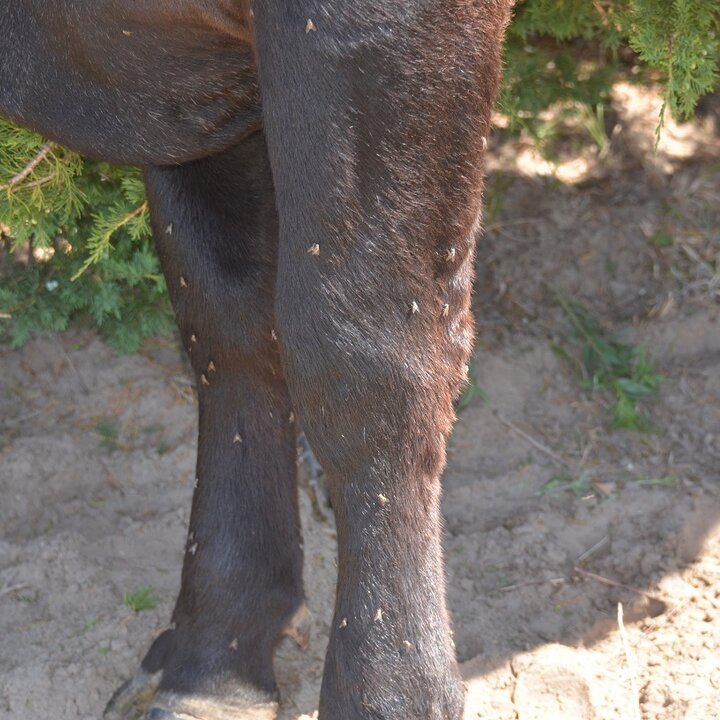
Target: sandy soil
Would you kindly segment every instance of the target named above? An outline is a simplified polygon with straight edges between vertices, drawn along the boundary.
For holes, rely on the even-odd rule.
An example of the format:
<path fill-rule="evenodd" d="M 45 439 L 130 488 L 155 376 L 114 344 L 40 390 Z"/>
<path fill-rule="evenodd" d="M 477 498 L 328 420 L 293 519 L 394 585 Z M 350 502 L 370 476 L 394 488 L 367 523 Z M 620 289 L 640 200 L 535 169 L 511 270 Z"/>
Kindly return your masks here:
<path fill-rule="evenodd" d="M 658 156 L 648 156 L 655 107 L 628 87 L 617 88 L 618 125 L 608 159 L 601 163 L 591 151 L 551 167 L 522 142 L 494 142 L 487 232 L 480 245 L 476 299 L 479 336 L 473 371 L 489 400 L 475 399 L 459 416 L 444 483 L 449 600 L 454 617 L 456 645 L 468 685 L 468 720 L 720 719 L 720 155 L 710 125 L 670 126 Z M 178 585 L 193 478 L 196 426 L 193 387 L 174 342 L 152 342 L 137 356 L 118 358 L 91 332 L 72 332 L 56 338 L 36 338 L 20 351 L 0 350 L 0 712 L 14 720 L 96 720 L 114 688 L 134 670 L 150 638 L 166 624 Z M 585 303 L 596 315 L 646 345 L 664 379 L 658 399 L 644 404 L 653 432 L 610 431 L 605 397 L 585 395 L 549 344 L 567 337 L 567 326 L 547 286 Z M 313 640 L 305 654 L 289 643 L 280 647 L 277 665 L 285 700 L 281 720 L 293 720 L 315 712 L 333 596 L 335 537 L 332 520 L 318 520 L 303 489 L 307 589 L 315 621 Z M 134 613 L 122 600 L 127 592 L 151 586 L 159 601 L 156 608 Z M 658 229 L 673 237 L 672 247 L 658 248 L 648 241 Z"/>

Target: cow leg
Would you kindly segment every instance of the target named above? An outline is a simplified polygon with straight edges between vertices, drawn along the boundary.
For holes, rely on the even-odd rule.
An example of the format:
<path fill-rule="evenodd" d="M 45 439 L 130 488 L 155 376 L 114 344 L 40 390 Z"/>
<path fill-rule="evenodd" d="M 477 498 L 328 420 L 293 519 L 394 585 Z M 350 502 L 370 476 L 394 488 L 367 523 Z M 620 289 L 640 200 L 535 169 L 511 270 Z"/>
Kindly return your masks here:
<path fill-rule="evenodd" d="M 277 698 L 272 663 L 273 650 L 282 634 L 302 632 L 292 624 L 303 616 L 302 562 L 296 484 L 295 428 L 273 328 L 273 303 L 277 246 L 276 212 L 263 135 L 259 132 L 239 146 L 217 156 L 182 166 L 149 169 L 146 178 L 156 242 L 182 336 L 197 379 L 200 418 L 197 475 L 179 595 L 170 626 L 152 645 L 137 675 L 116 694 L 107 711 L 107 718 L 134 718 L 147 711 L 146 719 L 234 720 L 274 718 Z"/>
<path fill-rule="evenodd" d="M 483 151 L 498 80 L 500 45 L 509 3 L 502 0 L 364 0 L 328 9 L 312 0 L 254 2 L 257 45 L 266 130 L 280 218 L 277 322 L 286 376 L 301 423 L 329 480 L 339 539 L 338 587 L 320 703 L 322 720 L 458 720 L 462 714 L 463 690 L 456 664 L 446 608 L 440 538 L 439 477 L 445 461 L 445 445 L 453 418 L 452 400 L 464 378 L 472 340 L 469 306 L 474 247 L 480 209 Z"/>

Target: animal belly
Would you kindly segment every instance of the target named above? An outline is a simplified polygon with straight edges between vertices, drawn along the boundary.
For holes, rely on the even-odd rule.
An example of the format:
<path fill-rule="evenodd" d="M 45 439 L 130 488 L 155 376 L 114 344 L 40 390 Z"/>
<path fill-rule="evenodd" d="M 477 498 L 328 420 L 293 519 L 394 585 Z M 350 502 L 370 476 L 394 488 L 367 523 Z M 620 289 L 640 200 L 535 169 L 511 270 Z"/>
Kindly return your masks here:
<path fill-rule="evenodd" d="M 125 0 L 16 0 L 0 5 L 0 31 L 6 51 L 0 71 L 0 114 L 92 156 L 129 164 L 157 164 L 178 163 L 215 153 L 233 144 L 260 127 L 261 117 L 257 77 L 252 46 L 252 33 L 246 0 L 151 0 L 141 3 L 129 3 Z"/>

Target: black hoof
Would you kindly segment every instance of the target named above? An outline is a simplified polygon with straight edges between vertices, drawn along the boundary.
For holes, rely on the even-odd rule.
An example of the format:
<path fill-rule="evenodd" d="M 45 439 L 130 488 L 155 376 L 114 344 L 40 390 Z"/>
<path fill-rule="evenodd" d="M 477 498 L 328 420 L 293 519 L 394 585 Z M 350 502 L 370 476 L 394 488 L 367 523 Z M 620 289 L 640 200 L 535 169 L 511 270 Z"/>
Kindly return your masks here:
<path fill-rule="evenodd" d="M 141 669 L 138 673 L 118 688 L 109 701 L 103 714 L 104 720 L 140 720 L 153 701 L 161 679 L 161 672 L 151 674 Z"/>

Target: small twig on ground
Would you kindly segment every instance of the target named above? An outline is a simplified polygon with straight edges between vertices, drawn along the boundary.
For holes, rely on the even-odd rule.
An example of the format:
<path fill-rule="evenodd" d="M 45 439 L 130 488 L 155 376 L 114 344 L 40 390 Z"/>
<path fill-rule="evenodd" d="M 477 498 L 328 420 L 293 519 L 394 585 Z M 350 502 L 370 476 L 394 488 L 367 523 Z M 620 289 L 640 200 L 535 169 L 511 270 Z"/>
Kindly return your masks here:
<path fill-rule="evenodd" d="M 654 601 L 661 603 L 662 605 L 666 605 L 665 601 L 657 596 L 642 590 L 610 579 L 585 570 L 576 565 L 572 568 L 574 572 L 582 576 L 608 586 L 627 590 L 636 594 L 642 595 Z"/>
<path fill-rule="evenodd" d="M 16 591 L 25 589 L 31 586 L 27 585 L 29 584 L 21 583 L 22 584 L 10 585 L 0 589 L 0 598 L 6 595 Z"/>
<path fill-rule="evenodd" d="M 637 669 L 634 657 L 632 653 L 623 620 L 623 608 L 622 603 L 618 603 L 617 618 L 619 632 L 630 678 L 632 697 L 633 716 L 635 720 L 641 720 L 640 709 L 640 698 L 637 677 Z"/>
<path fill-rule="evenodd" d="M 504 586 L 500 588 L 500 592 L 507 592 L 524 587 L 541 585 L 549 583 L 552 584 L 561 584 L 565 582 L 565 577 L 554 577 L 556 578 L 551 578 L 539 580 L 526 581 Z"/>
<path fill-rule="evenodd" d="M 605 535 L 603 538 L 588 549 L 579 555 L 576 560 L 576 563 L 580 563 L 586 560 L 593 554 L 598 550 L 605 546 L 609 541 L 609 536 Z"/>
<path fill-rule="evenodd" d="M 62 343 L 58 340 L 57 335 L 51 334 L 50 337 L 65 359 L 68 365 L 75 376 L 82 391 L 87 396 L 90 392 L 89 388 L 80 374 L 70 356 L 65 349 Z"/>
<path fill-rule="evenodd" d="M 33 418 L 39 415 L 44 412 L 47 408 L 42 408 L 26 414 L 13 418 L 9 419 L 4 422 L 4 426 L 7 428 L 13 427 Z"/>
<path fill-rule="evenodd" d="M 187 378 L 182 376 L 176 376 L 170 379 L 170 385 L 182 401 L 191 403 L 194 402 L 194 397 L 193 392 L 194 386 L 194 382 Z"/>
<path fill-rule="evenodd" d="M 536 224 L 542 219 L 538 217 L 530 217 L 528 218 L 520 218 L 512 220 L 493 223 L 488 224 L 483 227 L 484 232 L 492 231 L 506 227 L 529 224 Z"/>
<path fill-rule="evenodd" d="M 671 608 L 668 612 L 648 623 L 643 629 L 644 633 L 649 634 L 654 632 L 670 622 L 676 617 L 691 603 L 696 600 L 696 596 L 693 595 L 685 599 Z"/>
<path fill-rule="evenodd" d="M 558 463 L 569 469 L 574 469 L 573 465 L 564 459 L 541 442 L 533 437 L 506 418 L 496 409 L 491 408 L 492 412 L 501 423 L 521 437 L 536 448 Z"/>
<path fill-rule="evenodd" d="M 98 458 L 100 463 L 105 471 L 108 482 L 114 489 L 118 491 L 121 496 L 126 497 L 125 486 L 118 480 L 103 458 Z"/>
<path fill-rule="evenodd" d="M 28 164 L 24 167 L 22 171 L 9 180 L 6 184 L 0 185 L 0 191 L 11 190 L 28 178 L 37 167 L 47 156 L 53 148 L 53 143 L 49 142 L 42 146 L 38 152 Z"/>

